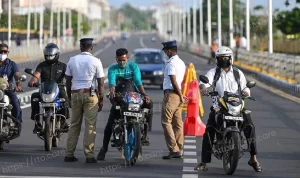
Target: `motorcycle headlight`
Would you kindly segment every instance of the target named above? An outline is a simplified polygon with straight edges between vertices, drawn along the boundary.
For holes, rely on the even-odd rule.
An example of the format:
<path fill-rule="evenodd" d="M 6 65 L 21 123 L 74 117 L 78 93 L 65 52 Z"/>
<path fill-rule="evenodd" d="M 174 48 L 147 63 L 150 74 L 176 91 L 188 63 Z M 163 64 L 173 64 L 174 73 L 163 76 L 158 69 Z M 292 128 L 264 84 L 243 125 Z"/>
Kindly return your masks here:
<path fill-rule="evenodd" d="M 51 93 L 53 94 L 42 94 L 42 98 L 43 102 L 53 102 L 55 98 L 55 93 Z"/>
<path fill-rule="evenodd" d="M 128 106 L 128 110 L 131 111 L 139 111 L 140 109 L 140 105 L 138 104 L 129 104 Z"/>
<path fill-rule="evenodd" d="M 163 71 L 159 70 L 161 71 L 154 71 L 153 75 L 163 75 Z"/>
<path fill-rule="evenodd" d="M 4 96 L 4 93 L 1 89 L 0 91 L 0 100 L 2 100 Z"/>
<path fill-rule="evenodd" d="M 229 104 L 227 104 L 228 112 L 230 114 L 234 116 L 236 116 L 240 114 L 241 110 L 241 105 L 237 106 L 233 106 Z"/>

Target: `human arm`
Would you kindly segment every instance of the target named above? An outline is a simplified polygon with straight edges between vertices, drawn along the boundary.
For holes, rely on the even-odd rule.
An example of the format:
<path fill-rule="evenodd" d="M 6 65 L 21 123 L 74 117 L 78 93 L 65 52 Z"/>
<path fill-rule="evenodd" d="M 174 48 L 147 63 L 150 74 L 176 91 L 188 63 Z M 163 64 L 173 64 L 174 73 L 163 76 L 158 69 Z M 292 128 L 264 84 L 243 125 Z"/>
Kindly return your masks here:
<path fill-rule="evenodd" d="M 70 59 L 67 65 L 65 73 L 66 83 L 66 90 L 69 101 L 71 101 L 71 94 L 72 78 L 72 72 L 70 64 L 71 64 L 71 59 Z"/>
<path fill-rule="evenodd" d="M 103 106 L 104 90 L 104 72 L 102 64 L 100 60 L 98 60 L 96 66 L 96 75 L 98 86 L 98 101 L 99 99 L 98 104 L 99 108 L 98 111 L 101 111 Z"/>
<path fill-rule="evenodd" d="M 167 74 L 170 78 L 171 83 L 176 93 L 180 96 L 181 100 L 181 102 L 185 102 L 184 103 L 186 102 L 186 97 L 184 97 L 179 87 L 179 85 L 176 80 L 176 71 L 175 64 L 171 62 L 170 62 L 166 64 L 166 68 Z"/>
<path fill-rule="evenodd" d="M 22 86 L 20 81 L 19 80 L 20 74 L 19 69 L 16 63 L 14 61 L 12 69 L 13 70 L 14 78 L 16 82 L 16 84 L 15 91 L 17 92 L 21 92 L 22 90 Z"/>
<path fill-rule="evenodd" d="M 116 79 L 116 72 L 114 66 L 110 66 L 108 69 L 108 77 L 109 89 L 110 99 L 112 103 L 112 99 L 115 97 L 115 93 Z"/>
<path fill-rule="evenodd" d="M 216 68 L 212 68 L 214 69 L 210 69 L 205 75 L 208 79 L 210 81 L 206 84 L 201 81 L 199 82 L 199 86 L 202 93 L 206 94 L 207 92 L 207 88 L 211 86 L 208 84 L 213 84 L 213 80 L 216 70 Z"/>
<path fill-rule="evenodd" d="M 135 84 L 138 88 L 138 89 L 142 96 L 143 95 L 145 98 L 147 103 L 151 102 L 150 101 L 150 97 L 146 95 L 145 90 L 142 84 L 141 73 L 139 68 L 137 64 L 134 64 L 133 67 L 133 80 Z"/>
<path fill-rule="evenodd" d="M 34 75 L 28 83 L 29 88 L 30 87 L 33 87 L 33 84 L 38 82 L 38 80 L 41 76 L 42 71 L 43 67 L 42 63 L 40 63 L 37 67 L 34 73 Z"/>
<path fill-rule="evenodd" d="M 243 95 L 248 97 L 252 96 L 249 94 L 251 94 L 250 90 L 247 86 L 247 81 L 243 72 L 239 70 L 240 78 L 240 85 L 242 92 Z"/>

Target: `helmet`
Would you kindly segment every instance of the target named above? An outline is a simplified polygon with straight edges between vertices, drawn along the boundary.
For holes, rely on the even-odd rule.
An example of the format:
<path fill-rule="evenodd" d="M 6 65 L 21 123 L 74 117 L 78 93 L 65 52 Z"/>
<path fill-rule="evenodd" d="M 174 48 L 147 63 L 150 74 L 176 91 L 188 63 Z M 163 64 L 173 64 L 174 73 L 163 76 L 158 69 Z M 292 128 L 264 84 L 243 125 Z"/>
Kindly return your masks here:
<path fill-rule="evenodd" d="M 233 64 L 234 59 L 233 58 L 233 51 L 229 48 L 225 46 L 222 46 L 218 48 L 215 53 L 215 61 L 218 67 L 222 68 L 229 67 Z"/>
<path fill-rule="evenodd" d="M 53 43 L 48 43 L 50 44 L 47 44 L 43 51 L 45 60 L 47 63 L 52 64 L 58 61 L 59 57 L 60 50 L 59 49 L 57 45 Z"/>

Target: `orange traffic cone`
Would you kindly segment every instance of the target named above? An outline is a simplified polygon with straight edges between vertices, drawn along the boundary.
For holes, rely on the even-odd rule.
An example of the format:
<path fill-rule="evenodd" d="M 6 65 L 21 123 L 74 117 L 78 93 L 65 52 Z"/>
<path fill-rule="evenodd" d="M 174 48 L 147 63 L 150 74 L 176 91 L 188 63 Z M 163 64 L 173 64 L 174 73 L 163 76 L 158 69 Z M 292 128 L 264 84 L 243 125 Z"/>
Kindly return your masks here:
<path fill-rule="evenodd" d="M 198 90 L 199 90 L 198 86 L 198 82 L 197 80 L 193 80 L 188 84 L 187 91 L 187 97 L 189 98 L 189 102 L 187 105 L 187 112 L 186 119 L 184 123 L 184 135 L 191 136 L 203 136 L 206 127 L 204 123 L 201 120 L 199 114 L 199 103 Z"/>

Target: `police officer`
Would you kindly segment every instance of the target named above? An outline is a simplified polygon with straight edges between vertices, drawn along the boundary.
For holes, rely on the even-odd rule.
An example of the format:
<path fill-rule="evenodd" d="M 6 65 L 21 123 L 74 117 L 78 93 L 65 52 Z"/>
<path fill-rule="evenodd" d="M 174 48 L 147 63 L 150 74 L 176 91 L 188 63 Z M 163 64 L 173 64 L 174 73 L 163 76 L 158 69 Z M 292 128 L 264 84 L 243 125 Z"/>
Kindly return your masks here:
<path fill-rule="evenodd" d="M 11 112 L 13 117 L 15 117 L 21 124 L 22 122 L 22 111 L 21 109 L 19 100 L 15 92 L 22 92 L 22 86 L 20 81 L 19 80 L 20 74 L 19 69 L 16 63 L 8 58 L 9 51 L 8 48 L 7 44 L 0 44 L 0 77 L 8 81 L 10 90 L 6 90 L 5 93 L 8 96 L 13 107 Z M 14 78 L 16 82 L 16 86 L 12 91 L 12 86 L 13 80 Z"/>
<path fill-rule="evenodd" d="M 165 46 L 162 49 L 169 58 L 166 63 L 164 75 L 163 87 L 164 93 L 164 98 L 162 103 L 161 120 L 168 149 L 170 150 L 169 154 L 163 157 L 163 159 L 180 158 L 182 157 L 183 141 L 184 141 L 183 132 L 182 112 L 181 108 L 181 104 L 186 102 L 186 98 L 182 95 L 181 90 L 181 84 L 183 80 L 185 72 L 185 67 L 186 69 L 185 63 L 181 60 L 177 54 L 177 46 L 176 41 L 168 41 L 168 42 L 161 43 Z"/>
<path fill-rule="evenodd" d="M 78 139 L 80 133 L 83 116 L 85 117 L 84 151 L 86 159 L 86 163 L 96 163 L 97 161 L 94 156 L 94 149 L 96 133 L 96 126 L 97 116 L 98 112 L 102 110 L 103 103 L 104 87 L 104 75 L 102 63 L 98 58 L 92 56 L 91 52 L 93 48 L 92 44 L 93 40 L 92 38 L 85 38 L 80 40 L 81 54 L 71 57 L 67 65 L 66 75 L 67 85 L 67 92 L 68 96 L 71 101 L 72 112 L 71 125 L 68 134 L 67 147 L 66 151 L 65 162 L 73 162 L 78 160 L 74 155 Z M 95 79 L 97 82 L 97 92 L 95 92 L 96 86 L 93 84 Z"/>
<path fill-rule="evenodd" d="M 64 63 L 59 61 L 58 62 L 60 53 L 59 47 L 56 44 L 50 43 L 45 46 L 45 47 L 43 51 L 45 61 L 41 62 L 37 67 L 34 73 L 36 77 L 32 77 L 28 84 L 29 87 L 33 87 L 35 83 L 37 83 L 39 78 L 41 78 L 41 83 L 48 81 L 54 81 L 57 83 L 62 83 L 65 76 L 66 66 L 68 66 Z M 36 121 L 35 126 L 33 132 L 35 133 L 39 131 L 40 131 L 42 126 L 40 121 L 40 117 L 35 117 L 35 115 L 39 113 L 39 102 L 34 101 L 35 98 L 40 99 L 40 96 L 41 97 L 39 92 L 36 92 L 32 94 L 31 99 L 31 108 L 32 110 L 31 115 L 31 119 Z M 64 115 L 67 119 L 69 118 L 68 101 L 68 99 L 64 87 L 60 86 L 59 88 L 59 92 L 60 98 L 63 98 L 67 101 L 63 104 L 65 105 L 59 112 L 59 113 Z M 67 121 L 63 121 L 63 127 L 67 132 L 68 126 Z"/>

